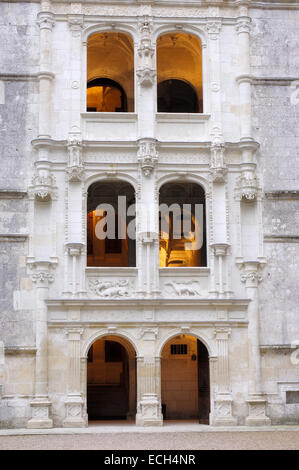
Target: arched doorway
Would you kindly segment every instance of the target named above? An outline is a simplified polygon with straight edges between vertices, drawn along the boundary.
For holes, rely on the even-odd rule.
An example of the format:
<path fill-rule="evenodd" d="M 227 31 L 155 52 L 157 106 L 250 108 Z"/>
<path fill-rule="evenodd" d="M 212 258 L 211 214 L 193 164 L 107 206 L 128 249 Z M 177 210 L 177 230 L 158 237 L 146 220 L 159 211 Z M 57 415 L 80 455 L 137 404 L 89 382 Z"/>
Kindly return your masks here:
<path fill-rule="evenodd" d="M 87 363 L 87 411 L 89 420 L 104 420 L 127 419 L 134 419 L 136 412 L 136 355 L 133 346 L 126 340 L 117 336 L 109 335 L 95 341 L 91 346 L 88 352 Z"/>
<path fill-rule="evenodd" d="M 207 349 L 203 343 L 196 338 L 190 335 L 178 335 L 168 341 L 163 348 L 161 358 L 161 379 L 162 411 L 165 419 L 195 419 L 204 424 L 209 424 L 210 401 L 209 360 L 209 355 Z"/>

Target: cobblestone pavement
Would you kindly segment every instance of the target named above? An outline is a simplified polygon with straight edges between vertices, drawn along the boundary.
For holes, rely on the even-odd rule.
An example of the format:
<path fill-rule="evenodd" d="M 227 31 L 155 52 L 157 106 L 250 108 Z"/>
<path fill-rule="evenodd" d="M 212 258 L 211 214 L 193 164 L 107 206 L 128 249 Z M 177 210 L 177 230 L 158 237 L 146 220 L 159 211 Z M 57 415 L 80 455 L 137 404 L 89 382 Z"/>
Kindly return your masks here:
<path fill-rule="evenodd" d="M 7 450 L 128 450 L 157 450 L 161 449 L 172 450 L 221 450 L 225 449 L 238 450 L 299 450 L 299 431 L 253 431 L 231 432 L 227 431 L 219 432 L 140 432 L 127 432 L 117 432 L 69 434 L 9 435 L 0 435 L 0 450 Z"/>

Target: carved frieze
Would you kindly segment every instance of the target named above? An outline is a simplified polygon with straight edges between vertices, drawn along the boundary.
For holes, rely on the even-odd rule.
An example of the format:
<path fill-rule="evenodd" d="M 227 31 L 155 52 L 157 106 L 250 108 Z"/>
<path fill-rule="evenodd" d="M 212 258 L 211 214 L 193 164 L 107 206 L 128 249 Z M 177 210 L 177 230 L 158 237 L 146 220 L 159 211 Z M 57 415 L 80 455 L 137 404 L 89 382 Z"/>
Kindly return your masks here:
<path fill-rule="evenodd" d="M 183 296 L 186 297 L 190 297 L 201 296 L 200 291 L 200 285 L 198 281 L 182 281 L 178 282 L 172 281 L 165 283 L 166 286 L 170 286 L 172 289 L 174 294 L 181 297 Z"/>
<path fill-rule="evenodd" d="M 96 295 L 101 297 L 110 299 L 115 298 L 121 298 L 128 297 L 132 296 L 132 287 L 130 281 L 126 280 L 104 281 L 96 279 L 90 279 L 89 284 L 90 290 Z"/>

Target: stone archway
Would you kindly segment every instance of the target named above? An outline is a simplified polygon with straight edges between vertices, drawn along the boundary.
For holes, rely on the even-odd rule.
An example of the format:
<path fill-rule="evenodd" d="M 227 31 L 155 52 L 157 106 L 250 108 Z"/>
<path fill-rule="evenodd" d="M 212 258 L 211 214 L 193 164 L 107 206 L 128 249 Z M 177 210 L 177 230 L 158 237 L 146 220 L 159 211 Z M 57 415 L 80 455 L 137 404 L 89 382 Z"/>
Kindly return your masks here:
<path fill-rule="evenodd" d="M 194 336 L 178 334 L 178 335 L 168 340 L 162 349 L 161 360 L 161 386 L 162 412 L 165 419 L 198 419 L 201 424 L 209 424 L 210 404 L 209 356 L 206 346 Z"/>
<path fill-rule="evenodd" d="M 96 340 L 89 349 L 87 359 L 87 412 L 89 420 L 134 419 L 136 412 L 136 354 L 131 344 L 123 338 L 115 335 L 107 335 Z"/>

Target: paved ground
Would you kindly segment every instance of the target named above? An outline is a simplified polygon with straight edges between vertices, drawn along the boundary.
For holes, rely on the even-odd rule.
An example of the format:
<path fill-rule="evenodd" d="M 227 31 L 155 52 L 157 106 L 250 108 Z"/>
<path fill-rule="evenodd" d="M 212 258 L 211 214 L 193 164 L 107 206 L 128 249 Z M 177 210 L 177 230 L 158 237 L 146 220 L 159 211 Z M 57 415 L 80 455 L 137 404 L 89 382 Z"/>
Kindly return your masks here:
<path fill-rule="evenodd" d="M 243 432 L 237 434 L 233 432 L 216 432 L 210 433 L 200 432 L 196 433 L 192 432 L 174 433 L 116 433 L 64 435 L 39 435 L 5 436 L 0 436 L 0 450 L 15 450 L 117 450 L 155 450 L 159 449 L 172 450 L 220 450 L 224 449 L 239 450 L 280 450 L 284 449 L 291 450 L 299 450 L 299 432 L 278 431 L 276 432 Z"/>
<path fill-rule="evenodd" d="M 299 426 L 277 426 L 249 429 L 244 427 L 224 428 L 198 425 L 196 422 L 174 423 L 165 424 L 162 428 L 137 428 L 131 423 L 102 423 L 93 423 L 88 428 L 80 429 L 63 429 L 59 428 L 47 430 L 0 430 L 0 450 L 77 450 L 157 450 L 161 449 L 170 450 L 220 450 L 224 449 L 239 450 L 299 450 Z"/>

